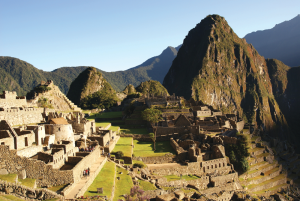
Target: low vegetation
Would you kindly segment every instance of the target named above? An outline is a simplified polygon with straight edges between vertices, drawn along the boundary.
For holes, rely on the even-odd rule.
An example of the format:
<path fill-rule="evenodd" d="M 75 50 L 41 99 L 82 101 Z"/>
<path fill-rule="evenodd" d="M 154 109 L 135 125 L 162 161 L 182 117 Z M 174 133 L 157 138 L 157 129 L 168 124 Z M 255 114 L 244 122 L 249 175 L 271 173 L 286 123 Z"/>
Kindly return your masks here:
<path fill-rule="evenodd" d="M 27 178 L 25 179 L 18 179 L 18 180 L 22 185 L 32 188 L 36 185 L 35 184 L 36 179 Z"/>
<path fill-rule="evenodd" d="M 16 181 L 17 174 L 8 174 L 6 175 L 0 175 L 0 180 L 2 180 L 13 183 Z"/>

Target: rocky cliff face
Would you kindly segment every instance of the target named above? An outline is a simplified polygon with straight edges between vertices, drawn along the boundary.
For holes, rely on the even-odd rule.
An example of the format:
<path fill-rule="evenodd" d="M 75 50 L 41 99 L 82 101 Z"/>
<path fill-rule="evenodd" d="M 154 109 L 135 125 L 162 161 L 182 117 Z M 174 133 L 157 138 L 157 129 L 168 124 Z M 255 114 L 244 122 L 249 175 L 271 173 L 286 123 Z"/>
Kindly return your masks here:
<path fill-rule="evenodd" d="M 273 94 L 272 85 L 269 75 L 267 63 L 263 56 L 259 55 L 252 45 L 247 44 L 246 40 L 239 38 L 233 31 L 224 18 L 217 15 L 210 15 L 204 19 L 191 30 L 187 36 L 163 82 L 170 94 L 175 93 L 186 98 L 192 97 L 196 100 L 200 100 L 207 104 L 211 105 L 215 108 L 227 113 L 238 113 L 246 122 L 253 123 L 264 124 L 268 130 L 281 130 L 277 127 L 285 128 L 287 125 L 284 116 L 281 112 Z"/>
<path fill-rule="evenodd" d="M 103 77 L 101 73 L 95 68 L 93 67 L 89 67 L 80 74 L 79 75 L 72 83 L 68 92 L 67 97 L 73 102 L 77 105 L 80 105 L 80 103 L 84 98 L 88 96 L 104 89 L 109 88 L 114 94 L 115 92 L 108 83 Z"/>

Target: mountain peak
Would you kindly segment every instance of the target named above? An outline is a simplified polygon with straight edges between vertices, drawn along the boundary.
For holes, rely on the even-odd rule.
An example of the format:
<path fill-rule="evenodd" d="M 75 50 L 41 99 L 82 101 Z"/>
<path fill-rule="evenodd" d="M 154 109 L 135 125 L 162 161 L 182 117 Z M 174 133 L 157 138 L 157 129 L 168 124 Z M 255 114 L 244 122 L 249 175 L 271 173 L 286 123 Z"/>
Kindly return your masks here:
<path fill-rule="evenodd" d="M 274 126 L 274 122 L 283 121 L 282 119 L 271 119 L 271 113 L 265 113 L 264 107 L 269 107 L 267 97 L 272 96 L 272 90 L 271 83 L 262 80 L 270 80 L 265 59 L 259 55 L 252 45 L 247 44 L 245 40 L 238 37 L 233 31 L 224 18 L 218 15 L 210 15 L 205 18 L 194 28 L 190 30 L 184 41 L 182 49 L 174 60 L 170 69 L 163 82 L 164 85 L 170 94 L 174 93 L 179 96 L 183 96 L 188 99 L 192 97 L 194 100 L 201 101 L 205 104 L 211 105 L 215 108 L 221 110 L 225 113 L 232 113 L 236 112 L 250 123 L 264 120 L 266 125 L 270 127 Z M 258 104 L 260 108 L 256 115 L 254 112 Z M 277 114 L 281 113 L 278 109 Z"/>

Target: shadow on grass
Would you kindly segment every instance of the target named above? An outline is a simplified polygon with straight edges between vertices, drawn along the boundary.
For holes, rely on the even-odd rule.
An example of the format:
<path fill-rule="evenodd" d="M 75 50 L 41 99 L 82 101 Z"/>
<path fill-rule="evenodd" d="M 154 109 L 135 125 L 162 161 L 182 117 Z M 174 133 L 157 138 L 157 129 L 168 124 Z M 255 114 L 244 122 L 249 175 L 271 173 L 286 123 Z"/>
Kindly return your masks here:
<path fill-rule="evenodd" d="M 175 150 L 173 148 L 170 143 L 170 141 L 159 141 L 161 142 L 156 142 L 156 150 L 152 152 L 155 152 L 153 153 L 169 152 L 175 154 L 176 154 Z M 149 142 L 139 141 L 135 144 L 142 145 L 150 145 L 152 149 L 153 151 L 154 149 L 154 144 L 153 142 Z M 138 151 L 152 151 L 150 150 L 142 150 L 138 149 Z"/>

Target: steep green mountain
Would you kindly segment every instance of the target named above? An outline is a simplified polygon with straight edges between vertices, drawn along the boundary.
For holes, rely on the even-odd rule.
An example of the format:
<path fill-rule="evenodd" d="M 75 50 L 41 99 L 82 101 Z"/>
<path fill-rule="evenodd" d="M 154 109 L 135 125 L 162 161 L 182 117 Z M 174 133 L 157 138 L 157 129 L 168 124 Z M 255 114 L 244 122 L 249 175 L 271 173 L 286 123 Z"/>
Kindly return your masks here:
<path fill-rule="evenodd" d="M 136 91 L 146 95 L 149 93 L 150 96 L 152 94 L 157 96 L 158 95 L 165 94 L 169 95 L 168 91 L 167 90 L 160 82 L 152 80 L 147 81 L 143 82 L 138 86 L 136 87 Z"/>
<path fill-rule="evenodd" d="M 10 57 L 6 57 L 0 56 L 0 91 L 6 90 L 11 91 L 16 91 L 18 95 L 24 95 L 31 90 L 36 86 L 42 82 L 40 81 L 53 80 L 56 86 L 57 85 L 63 93 L 67 92 L 72 81 L 77 77 L 79 73 L 83 71 L 87 67 L 73 67 L 63 68 L 57 69 L 51 72 L 42 71 L 36 68 L 32 65 L 26 62 L 16 58 Z"/>
<path fill-rule="evenodd" d="M 207 104 L 211 105 L 215 108 L 220 109 L 224 112 L 229 113 L 237 112 L 246 122 L 253 123 L 264 124 L 269 131 L 277 132 L 287 129 L 287 124 L 284 116 L 280 110 L 273 93 L 266 60 L 261 56 L 257 52 L 252 45 L 247 44 L 245 40 L 238 37 L 227 23 L 225 19 L 217 15 L 209 15 L 198 24 L 188 33 L 180 50 L 164 80 L 163 84 L 167 89 L 171 93 L 188 98 L 192 97 L 196 100 L 200 100 Z"/>
<path fill-rule="evenodd" d="M 271 29 L 253 32 L 246 35 L 245 38 L 247 42 L 252 44 L 258 52 L 258 53 L 266 58 L 274 58 L 279 60 L 283 62 L 287 65 L 293 67 L 300 65 L 300 47 L 299 49 L 300 43 L 299 37 L 300 35 L 300 15 L 297 15 L 296 17 L 288 21 L 283 22 L 279 24 L 277 24 Z"/>
<path fill-rule="evenodd" d="M 116 95 L 116 92 L 110 85 L 103 77 L 102 73 L 100 73 L 96 68 L 90 67 L 79 74 L 79 75 L 72 83 L 68 92 L 67 97 L 75 104 L 80 106 L 80 107 L 89 109 L 96 108 L 107 108 L 111 106 L 116 103 L 118 99 Z"/>

